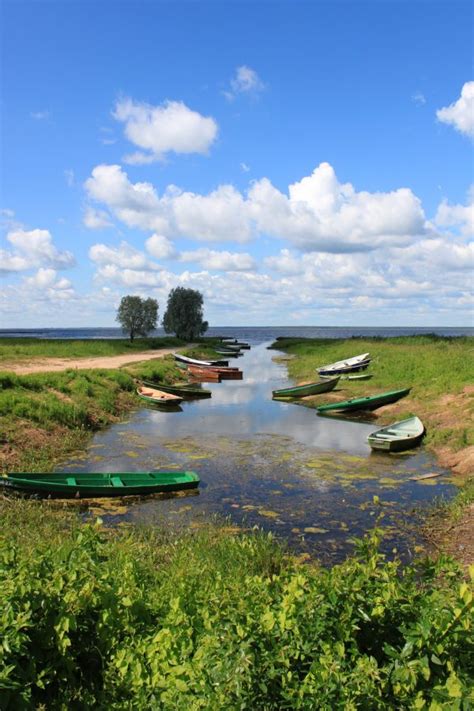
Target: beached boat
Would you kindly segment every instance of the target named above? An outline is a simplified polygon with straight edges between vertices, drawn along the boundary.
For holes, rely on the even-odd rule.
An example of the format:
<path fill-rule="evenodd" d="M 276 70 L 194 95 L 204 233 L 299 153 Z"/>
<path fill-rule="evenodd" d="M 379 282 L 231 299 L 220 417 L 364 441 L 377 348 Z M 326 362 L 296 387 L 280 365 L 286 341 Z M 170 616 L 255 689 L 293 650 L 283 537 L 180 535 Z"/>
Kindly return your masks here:
<path fill-rule="evenodd" d="M 298 398 L 327 392 L 335 388 L 339 380 L 339 376 L 334 378 L 320 381 L 287 388 L 279 389 L 272 391 L 273 398 Z"/>
<path fill-rule="evenodd" d="M 199 382 L 220 383 L 221 381 L 221 377 L 220 373 L 207 370 L 199 368 L 196 366 L 189 366 L 194 370 L 188 370 L 190 378 L 193 383 Z"/>
<path fill-rule="evenodd" d="M 228 361 L 224 360 L 219 360 L 207 361 L 196 359 L 191 358 L 183 355 L 174 353 L 173 355 L 176 361 L 189 365 L 190 364 L 200 366 L 224 366 L 228 365 Z"/>
<path fill-rule="evenodd" d="M 236 341 L 231 345 L 233 345 L 242 349 L 246 349 L 248 350 L 252 347 L 246 342 L 242 342 Z"/>
<path fill-rule="evenodd" d="M 241 370 L 237 368 L 229 367 L 208 366 L 204 367 L 189 365 L 188 370 L 191 374 L 196 375 L 205 375 L 214 374 L 220 376 L 221 379 L 242 379 L 243 374 Z"/>
<path fill-rule="evenodd" d="M 33 496 L 57 498 L 87 498 L 142 495 L 196 488 L 199 484 L 199 476 L 193 471 L 157 472 L 95 473 L 14 473 L 0 478 L 0 486 L 4 492 L 15 492 Z"/>
<path fill-rule="evenodd" d="M 370 446 L 373 449 L 395 452 L 405 451 L 418 445 L 422 440 L 424 433 L 424 428 L 423 424 L 419 418 L 415 416 L 382 428 L 370 434 L 367 439 Z"/>
<path fill-rule="evenodd" d="M 320 375 L 327 374 L 339 374 L 351 372 L 367 368 L 371 361 L 369 352 L 356 356 L 319 367 L 317 370 Z"/>
<path fill-rule="evenodd" d="M 374 375 L 370 373 L 360 373 L 358 374 L 341 375 L 341 380 L 348 380 L 352 381 L 365 380 L 371 379 Z"/>
<path fill-rule="evenodd" d="M 170 393 L 184 398 L 204 398 L 211 397 L 212 393 L 210 390 L 191 386 L 189 384 L 175 385 L 167 385 L 145 380 L 140 381 L 145 386 L 158 389 L 166 393 Z"/>
<path fill-rule="evenodd" d="M 381 406 L 395 402 L 409 394 L 411 388 L 390 391 L 383 393 L 363 397 L 353 398 L 349 400 L 323 405 L 316 408 L 318 412 L 322 412 L 342 410 L 348 411 L 357 410 L 374 410 Z"/>
<path fill-rule="evenodd" d="M 225 355 L 228 358 L 237 358 L 243 356 L 243 354 L 239 351 L 241 350 L 230 350 L 218 348 L 216 346 L 215 351 L 215 352 L 221 355 Z"/>
<path fill-rule="evenodd" d="M 184 397 L 147 386 L 141 386 L 137 388 L 137 393 L 140 398 L 148 402 L 163 405 L 178 405 L 183 399 Z"/>
<path fill-rule="evenodd" d="M 218 349 L 233 352 L 237 352 L 240 350 L 240 346 L 235 344 L 229 344 L 225 343 L 217 346 L 214 350 Z"/>

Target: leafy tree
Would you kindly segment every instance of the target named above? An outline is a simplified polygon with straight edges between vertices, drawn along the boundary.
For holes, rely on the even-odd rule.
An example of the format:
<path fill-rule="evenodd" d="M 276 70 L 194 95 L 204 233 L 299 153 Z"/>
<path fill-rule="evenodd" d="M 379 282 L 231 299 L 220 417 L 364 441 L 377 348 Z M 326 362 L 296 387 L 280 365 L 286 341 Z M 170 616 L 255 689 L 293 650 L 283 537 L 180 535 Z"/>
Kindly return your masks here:
<path fill-rule="evenodd" d="M 199 291 L 188 288 L 180 287 L 173 288 L 168 296 L 167 309 L 163 319 L 163 327 L 167 333 L 175 332 L 176 336 L 184 340 L 191 340 L 203 334 L 208 329 L 208 322 L 203 320 L 203 296 Z"/>
<path fill-rule="evenodd" d="M 131 343 L 136 336 L 145 336 L 152 330 L 156 328 L 158 317 L 158 304 L 156 300 L 151 298 L 143 299 L 138 296 L 129 296 L 122 297 L 118 310 L 116 320 L 121 324 L 123 332 L 129 334 Z"/>

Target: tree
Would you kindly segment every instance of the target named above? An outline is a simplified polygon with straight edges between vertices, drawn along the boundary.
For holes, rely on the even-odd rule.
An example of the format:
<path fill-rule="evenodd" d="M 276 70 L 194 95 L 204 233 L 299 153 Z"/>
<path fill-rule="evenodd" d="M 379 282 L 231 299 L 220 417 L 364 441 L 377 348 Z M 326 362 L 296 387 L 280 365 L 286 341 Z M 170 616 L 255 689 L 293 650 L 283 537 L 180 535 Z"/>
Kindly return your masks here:
<path fill-rule="evenodd" d="M 152 330 L 156 328 L 158 317 L 158 304 L 156 300 L 151 298 L 143 299 L 138 296 L 129 296 L 122 297 L 117 314 L 116 319 L 121 325 L 124 332 L 129 334 L 131 343 L 136 336 L 145 336 Z"/>
<path fill-rule="evenodd" d="M 166 333 L 174 332 L 176 336 L 184 340 L 191 340 L 203 334 L 208 329 L 208 322 L 203 320 L 203 296 L 199 291 L 182 287 L 177 287 L 172 289 L 168 296 L 167 307 L 162 323 Z"/>

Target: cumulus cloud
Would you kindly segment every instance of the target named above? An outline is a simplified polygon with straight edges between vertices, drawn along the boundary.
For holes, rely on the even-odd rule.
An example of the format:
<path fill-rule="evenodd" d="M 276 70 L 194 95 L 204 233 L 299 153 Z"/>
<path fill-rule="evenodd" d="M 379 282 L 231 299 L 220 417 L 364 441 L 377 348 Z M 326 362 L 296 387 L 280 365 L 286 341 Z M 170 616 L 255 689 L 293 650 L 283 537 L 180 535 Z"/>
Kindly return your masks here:
<path fill-rule="evenodd" d="M 234 100 L 239 95 L 245 94 L 254 96 L 261 92 L 266 88 L 264 83 L 260 78 L 255 70 L 245 65 L 237 67 L 234 77 L 230 81 L 230 89 L 223 92 L 226 98 L 230 101 Z"/>
<path fill-rule="evenodd" d="M 129 98 L 118 100 L 112 113 L 115 119 L 125 124 L 125 135 L 131 142 L 142 150 L 131 154 L 125 158 L 126 162 L 134 164 L 149 163 L 154 161 L 163 160 L 167 153 L 189 154 L 190 153 L 207 154 L 218 133 L 218 125 L 212 117 L 206 117 L 197 112 L 190 109 L 183 102 L 175 101 L 166 101 L 157 107 L 144 103 L 136 102 Z"/>
<path fill-rule="evenodd" d="M 83 223 L 87 228 L 92 229 L 103 229 L 108 228 L 113 226 L 113 225 L 107 212 L 90 207 L 86 207 L 83 217 Z"/>
<path fill-rule="evenodd" d="M 435 223 L 440 227 L 453 227 L 458 229 L 463 236 L 467 237 L 474 236 L 474 186 L 470 187 L 468 203 L 464 205 L 457 204 L 451 205 L 445 199 L 438 207 L 435 218 Z"/>
<path fill-rule="evenodd" d="M 424 214 L 419 199 L 407 188 L 400 188 L 388 193 L 357 192 L 350 183 L 339 183 L 332 166 L 323 162 L 310 175 L 289 186 L 288 194 L 282 193 L 266 178 L 253 182 L 247 194 L 243 194 L 231 185 L 222 185 L 207 195 L 185 192 L 171 184 L 161 197 L 150 183 L 131 183 L 119 165 L 100 165 L 95 167 L 85 185 L 89 197 L 105 204 L 126 226 L 155 231 L 167 237 L 181 236 L 208 242 L 247 242 L 261 234 L 288 240 L 302 251 L 324 251 L 337 253 L 373 250 L 385 245 L 404 245 L 423 235 L 427 228 Z"/>
<path fill-rule="evenodd" d="M 185 262 L 194 262 L 198 263 L 205 269 L 213 271 L 252 271 L 256 269 L 256 263 L 252 256 L 246 253 L 233 253 L 226 251 L 217 251 L 206 248 L 183 252 L 180 256 L 180 261 Z"/>
<path fill-rule="evenodd" d="M 145 245 L 148 252 L 154 257 L 158 259 L 171 259 L 176 257 L 177 253 L 175 248 L 171 241 L 167 239 L 164 235 L 154 234 L 146 240 Z"/>
<path fill-rule="evenodd" d="M 14 272 L 26 270 L 37 266 L 50 267 L 54 269 L 63 269 L 71 267 L 75 264 L 75 258 L 71 252 L 58 250 L 53 243 L 52 236 L 48 230 L 35 229 L 29 231 L 22 229 L 17 229 L 7 233 L 6 238 L 14 250 L 0 250 L 0 272 Z"/>
<path fill-rule="evenodd" d="M 449 106 L 439 109 L 436 113 L 438 120 L 451 125 L 460 132 L 474 139 L 474 81 L 470 81 L 465 83 L 462 88 L 460 98 Z"/>
<path fill-rule="evenodd" d="M 112 247 L 99 243 L 92 246 L 89 251 L 89 258 L 95 263 L 101 265 L 113 265 L 120 268 L 126 269 L 150 271 L 158 270 L 159 266 L 147 259 L 146 255 L 133 247 L 123 240 L 118 247 Z"/>

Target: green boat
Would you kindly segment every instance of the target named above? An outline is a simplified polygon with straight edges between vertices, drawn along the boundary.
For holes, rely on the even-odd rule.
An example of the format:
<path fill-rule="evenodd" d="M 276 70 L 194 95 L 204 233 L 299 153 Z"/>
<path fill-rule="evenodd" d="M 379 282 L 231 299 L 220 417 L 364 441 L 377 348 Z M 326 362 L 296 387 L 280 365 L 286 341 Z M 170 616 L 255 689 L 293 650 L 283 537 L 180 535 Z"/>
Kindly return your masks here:
<path fill-rule="evenodd" d="M 272 391 L 273 398 L 298 398 L 327 392 L 335 388 L 339 380 L 339 376 L 334 378 L 292 387 Z"/>
<path fill-rule="evenodd" d="M 200 480 L 196 473 L 191 471 L 157 471 L 155 472 L 95 473 L 13 473 L 0 478 L 0 486 L 4 492 L 21 493 L 30 496 L 56 498 L 92 498 L 143 495 L 197 488 Z"/>
<path fill-rule="evenodd" d="M 419 418 L 415 416 L 382 428 L 372 433 L 368 436 L 367 440 L 372 449 L 394 452 L 398 452 L 407 450 L 416 446 L 421 442 L 424 434 L 424 428 L 423 424 Z"/>
<path fill-rule="evenodd" d="M 142 380 L 140 382 L 149 387 L 158 389 L 164 392 L 180 396 L 184 398 L 206 398 L 212 396 L 212 391 L 207 389 L 199 388 L 192 384 L 190 385 L 185 383 L 180 385 L 165 385 L 161 383 L 156 383 L 152 381 Z"/>
<path fill-rule="evenodd" d="M 409 394 L 411 388 L 396 390 L 374 395 L 363 397 L 353 398 L 349 400 L 323 405 L 316 408 L 318 412 L 322 412 L 342 410 L 348 411 L 359 410 L 374 410 L 381 406 L 396 402 Z"/>

